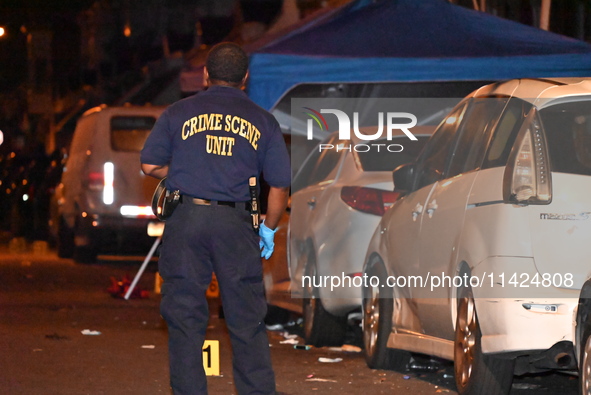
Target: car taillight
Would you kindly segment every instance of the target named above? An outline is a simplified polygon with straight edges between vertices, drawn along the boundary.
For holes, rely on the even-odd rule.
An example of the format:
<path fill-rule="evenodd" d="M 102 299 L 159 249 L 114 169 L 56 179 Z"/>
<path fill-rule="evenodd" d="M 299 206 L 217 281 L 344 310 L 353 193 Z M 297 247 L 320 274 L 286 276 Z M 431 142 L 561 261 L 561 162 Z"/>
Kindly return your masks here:
<path fill-rule="evenodd" d="M 348 205 L 356 210 L 371 214 L 382 216 L 389 207 L 396 201 L 400 193 L 373 188 L 352 186 L 342 187 L 341 194 L 341 199 Z"/>
<path fill-rule="evenodd" d="M 88 174 L 88 185 L 89 189 L 94 190 L 102 190 L 104 182 L 103 172 L 92 172 Z"/>
<path fill-rule="evenodd" d="M 540 121 L 536 111 L 532 110 L 526 119 L 518 137 L 508 165 L 505 171 L 504 186 L 504 200 L 509 203 L 526 204 L 549 204 L 552 199 L 552 180 L 547 145 Z"/>

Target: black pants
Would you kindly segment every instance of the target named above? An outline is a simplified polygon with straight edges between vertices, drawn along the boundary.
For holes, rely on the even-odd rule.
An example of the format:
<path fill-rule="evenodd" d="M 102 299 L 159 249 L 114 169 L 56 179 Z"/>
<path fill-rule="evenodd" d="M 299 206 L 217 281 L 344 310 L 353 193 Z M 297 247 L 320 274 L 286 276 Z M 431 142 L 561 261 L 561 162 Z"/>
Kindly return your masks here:
<path fill-rule="evenodd" d="M 188 202 L 179 205 L 166 223 L 158 270 L 163 279 L 161 313 L 168 325 L 170 370 L 171 384 L 175 395 L 207 394 L 207 380 L 203 369 L 202 350 L 209 314 L 205 293 L 214 271 L 218 280 L 225 318 L 232 344 L 234 381 L 238 394 L 275 394 L 275 379 L 271 364 L 270 353 L 264 318 L 267 309 L 262 280 L 262 266 L 257 236 L 252 228 L 249 212 L 244 209 L 218 205 L 201 206 Z"/>

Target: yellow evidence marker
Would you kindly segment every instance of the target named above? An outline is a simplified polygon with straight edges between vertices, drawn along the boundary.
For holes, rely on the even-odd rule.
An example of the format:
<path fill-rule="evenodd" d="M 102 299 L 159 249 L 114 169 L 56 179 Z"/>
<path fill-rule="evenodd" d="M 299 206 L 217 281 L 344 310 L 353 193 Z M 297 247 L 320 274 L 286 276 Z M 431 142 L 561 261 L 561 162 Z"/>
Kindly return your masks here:
<path fill-rule="evenodd" d="M 206 376 L 219 376 L 220 374 L 219 346 L 219 340 L 205 340 L 202 348 L 203 352 L 203 363 Z"/>

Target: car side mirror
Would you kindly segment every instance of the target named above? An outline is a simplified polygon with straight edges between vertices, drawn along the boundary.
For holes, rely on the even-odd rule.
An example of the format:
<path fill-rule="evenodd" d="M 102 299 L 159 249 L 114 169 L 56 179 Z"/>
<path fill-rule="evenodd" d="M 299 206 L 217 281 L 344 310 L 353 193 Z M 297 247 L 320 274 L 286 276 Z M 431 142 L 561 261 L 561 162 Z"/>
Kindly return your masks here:
<path fill-rule="evenodd" d="M 416 166 L 415 163 L 407 163 L 397 167 L 393 172 L 394 191 L 399 193 L 403 195 L 411 191 L 413 187 L 415 171 Z"/>

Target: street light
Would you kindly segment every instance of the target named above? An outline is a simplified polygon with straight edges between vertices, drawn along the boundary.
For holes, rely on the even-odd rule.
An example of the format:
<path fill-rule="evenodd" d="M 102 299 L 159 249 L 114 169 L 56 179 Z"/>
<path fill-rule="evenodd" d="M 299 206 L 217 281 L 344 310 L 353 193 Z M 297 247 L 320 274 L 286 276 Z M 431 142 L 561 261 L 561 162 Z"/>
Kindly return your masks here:
<path fill-rule="evenodd" d="M 4 37 L 6 34 L 6 29 L 4 27 L 0 26 L 0 38 Z"/>

